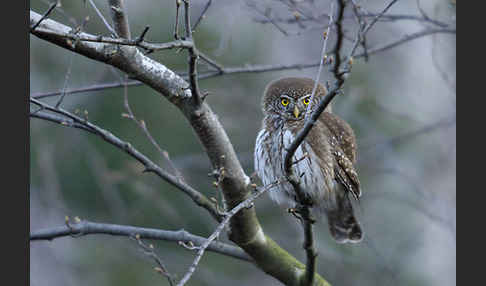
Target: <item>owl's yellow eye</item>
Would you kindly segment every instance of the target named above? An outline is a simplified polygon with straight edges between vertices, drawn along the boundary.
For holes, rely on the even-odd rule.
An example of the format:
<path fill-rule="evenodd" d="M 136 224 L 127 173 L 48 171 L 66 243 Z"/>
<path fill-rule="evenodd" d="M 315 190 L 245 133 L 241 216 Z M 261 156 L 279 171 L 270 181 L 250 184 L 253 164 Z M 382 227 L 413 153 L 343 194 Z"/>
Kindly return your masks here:
<path fill-rule="evenodd" d="M 307 105 L 310 103 L 310 99 L 309 98 L 305 98 L 304 100 L 303 98 L 303 102 L 306 106 Z"/>
<path fill-rule="evenodd" d="M 283 106 L 287 106 L 289 104 L 289 100 L 285 98 L 284 97 L 281 101 L 281 103 Z"/>

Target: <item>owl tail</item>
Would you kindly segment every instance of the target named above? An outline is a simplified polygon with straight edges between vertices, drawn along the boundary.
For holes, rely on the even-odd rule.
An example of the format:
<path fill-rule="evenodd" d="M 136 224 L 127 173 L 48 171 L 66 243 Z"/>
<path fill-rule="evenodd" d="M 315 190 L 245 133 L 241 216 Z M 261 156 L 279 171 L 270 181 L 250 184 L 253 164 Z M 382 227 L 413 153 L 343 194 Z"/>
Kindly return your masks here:
<path fill-rule="evenodd" d="M 326 210 L 326 214 L 327 214 L 330 232 L 333 238 L 339 243 L 357 243 L 361 241 L 363 237 L 363 232 L 359 223 L 356 219 L 354 214 L 352 205 L 346 193 L 342 195 L 337 195 L 336 199 L 336 203 L 333 207 Z"/>

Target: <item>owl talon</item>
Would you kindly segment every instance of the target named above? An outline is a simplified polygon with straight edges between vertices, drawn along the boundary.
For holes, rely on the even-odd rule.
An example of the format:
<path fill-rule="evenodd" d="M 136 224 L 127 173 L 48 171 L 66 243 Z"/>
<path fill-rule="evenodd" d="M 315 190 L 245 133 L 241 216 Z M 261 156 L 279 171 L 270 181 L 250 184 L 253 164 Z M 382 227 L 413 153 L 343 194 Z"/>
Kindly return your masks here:
<path fill-rule="evenodd" d="M 287 211 L 289 213 L 293 213 L 297 211 L 296 208 L 288 208 Z"/>
<path fill-rule="evenodd" d="M 292 214 L 294 217 L 300 220 L 302 220 L 302 218 L 298 209 L 296 208 L 289 208 L 287 209 L 288 213 Z"/>

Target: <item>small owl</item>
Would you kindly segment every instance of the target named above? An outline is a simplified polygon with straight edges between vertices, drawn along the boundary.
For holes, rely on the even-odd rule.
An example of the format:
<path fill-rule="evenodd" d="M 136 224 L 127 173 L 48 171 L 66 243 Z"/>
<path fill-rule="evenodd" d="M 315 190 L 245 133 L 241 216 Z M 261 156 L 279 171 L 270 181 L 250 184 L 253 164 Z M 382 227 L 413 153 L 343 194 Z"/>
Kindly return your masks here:
<path fill-rule="evenodd" d="M 360 225 L 354 215 L 349 193 L 357 199 L 361 196 L 360 183 L 354 165 L 356 161 L 356 143 L 354 133 L 350 126 L 340 118 L 332 113 L 330 105 L 320 116 L 308 135 L 296 151 L 292 160 L 293 171 L 300 179 L 300 185 L 306 196 L 312 203 L 312 212 L 318 215 L 326 214 L 331 235 L 338 243 L 355 242 L 361 241 L 363 234 Z M 311 110 L 317 106 L 322 97 L 326 96 L 326 89 L 319 84 L 311 103 L 311 96 L 314 85 L 314 80 L 306 78 L 283 78 L 272 82 L 266 87 L 262 101 L 264 118 L 262 128 L 257 137 L 254 155 L 255 170 L 265 186 L 278 180 L 282 182 L 268 191 L 272 200 L 290 207 L 296 206 L 297 199 L 292 185 L 284 180 L 285 176 L 284 159 L 288 148 L 304 125 L 307 107 L 311 104 Z"/>

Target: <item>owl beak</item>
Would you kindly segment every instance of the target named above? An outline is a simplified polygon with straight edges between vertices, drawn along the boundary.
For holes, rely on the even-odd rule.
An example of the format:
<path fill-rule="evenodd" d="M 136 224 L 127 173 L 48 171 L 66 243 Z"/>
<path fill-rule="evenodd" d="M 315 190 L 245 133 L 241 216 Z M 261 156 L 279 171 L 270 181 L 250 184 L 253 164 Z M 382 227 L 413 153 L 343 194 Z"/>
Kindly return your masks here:
<path fill-rule="evenodd" d="M 298 118 L 300 113 L 299 108 L 298 110 L 297 106 L 295 106 L 294 109 L 293 113 L 296 119 L 297 118 Z"/>

